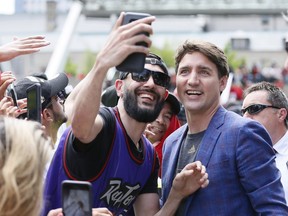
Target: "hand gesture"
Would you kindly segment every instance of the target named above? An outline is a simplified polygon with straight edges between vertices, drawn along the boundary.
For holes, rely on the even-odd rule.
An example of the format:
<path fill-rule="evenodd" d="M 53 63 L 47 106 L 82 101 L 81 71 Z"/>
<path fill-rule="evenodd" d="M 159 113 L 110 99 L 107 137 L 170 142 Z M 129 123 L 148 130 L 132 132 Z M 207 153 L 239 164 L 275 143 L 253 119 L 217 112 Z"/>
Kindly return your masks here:
<path fill-rule="evenodd" d="M 15 37 L 13 41 L 0 46 L 0 62 L 7 61 L 12 59 L 20 55 L 22 55 L 34 53 L 39 51 L 41 47 L 42 47 L 46 46 L 50 44 L 50 42 L 46 41 L 44 36 L 43 36 L 37 35 L 39 36 L 32 36 L 24 38 L 19 38 Z"/>
<path fill-rule="evenodd" d="M 207 187 L 209 183 L 208 176 L 205 166 L 202 165 L 200 161 L 198 161 L 191 163 L 187 164 L 181 172 L 177 174 L 175 178 L 174 179 L 172 186 L 172 190 L 176 191 L 180 199 L 184 198 L 198 190 L 199 188 L 203 188 Z"/>

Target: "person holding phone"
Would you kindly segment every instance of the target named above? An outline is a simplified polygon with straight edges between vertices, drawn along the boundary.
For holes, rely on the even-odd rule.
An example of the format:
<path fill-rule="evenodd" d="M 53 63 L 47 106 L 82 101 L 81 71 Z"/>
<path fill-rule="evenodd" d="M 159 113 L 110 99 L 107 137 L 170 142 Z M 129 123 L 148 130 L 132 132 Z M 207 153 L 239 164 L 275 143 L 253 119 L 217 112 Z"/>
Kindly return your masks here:
<path fill-rule="evenodd" d="M 64 109 L 64 105 L 65 97 L 62 92 L 68 84 L 68 76 L 64 73 L 59 73 L 54 77 L 48 80 L 45 74 L 36 74 L 25 77 L 17 82 L 15 89 L 19 100 L 20 99 L 27 98 L 27 89 L 31 88 L 35 83 L 39 83 L 41 86 L 41 93 L 42 99 L 41 103 L 42 107 L 41 114 L 42 125 L 44 125 L 46 133 L 52 138 L 54 145 L 57 139 L 57 134 L 58 128 L 63 124 L 61 123 L 67 122 L 67 116 Z M 26 118 L 28 113 L 24 113 L 26 114 L 21 115 L 21 118 Z"/>
<path fill-rule="evenodd" d="M 10 71 L 7 71 L 0 73 L 0 115 L 4 115 L 12 117 L 17 117 L 27 111 L 24 109 L 26 106 L 26 101 L 27 100 L 23 99 L 18 100 L 17 97 L 13 84 L 14 83 L 16 79 L 12 72 Z"/>
<path fill-rule="evenodd" d="M 0 98 L 1 102 L 0 107 L 0 114 L 9 116 L 18 117 L 26 112 L 25 108 L 26 104 L 26 100 L 17 100 L 17 96 L 14 91 L 13 83 L 16 79 L 14 75 L 13 75 L 11 71 L 3 71 L 5 72 L 0 71 Z M 51 43 L 45 39 L 45 36 L 39 35 L 35 35 L 31 36 L 22 38 L 14 37 L 13 41 L 0 45 L 0 63 L 2 62 L 9 61 L 19 56 L 24 55 L 31 54 L 40 51 L 40 48 L 47 46 Z"/>
<path fill-rule="evenodd" d="M 159 212 L 159 198 L 157 184 L 159 164 L 157 160 L 155 149 L 143 134 L 145 130 L 147 123 L 155 120 L 162 108 L 168 93 L 167 89 L 170 79 L 167 68 L 160 57 L 149 53 L 149 48 L 151 44 L 151 40 L 147 35 L 138 33 L 143 32 L 153 33 L 151 24 L 156 18 L 152 16 L 137 20 L 125 25 L 121 25 L 124 14 L 122 12 L 114 27 L 106 44 L 98 54 L 94 66 L 84 79 L 78 84 L 70 94 L 65 103 L 65 108 L 72 126 L 64 132 L 49 169 L 45 183 L 43 215 L 47 214 L 48 210 L 61 206 L 61 181 L 68 179 L 86 181 L 91 182 L 93 194 L 93 207 L 106 207 L 115 215 L 129 215 L 129 211 L 133 208 L 136 214 L 146 216 L 158 214 L 163 215 L 173 214 L 176 207 L 184 197 L 200 188 L 208 185 L 208 175 L 205 171 L 205 167 L 199 161 L 187 165 L 183 171 L 176 176 L 171 191 L 169 202 Z M 114 82 L 119 98 L 116 108 L 100 107 L 102 86 L 109 69 L 118 65 L 130 54 L 137 52 L 146 53 L 145 64 L 141 72 L 119 72 L 121 77 Z M 147 47 L 134 45 L 143 41 L 149 46 Z"/>
<path fill-rule="evenodd" d="M 0 116 L 0 159 L 0 194 L 0 209 L 1 215 L 13 215 L 38 216 L 40 212 L 41 201 L 43 197 L 43 180 L 44 168 L 50 157 L 52 142 L 51 138 L 46 135 L 40 123 L 9 117 Z M 93 216 L 112 216 L 108 209 L 104 208 L 95 208 L 91 211 Z M 60 208 L 49 211 L 48 216 L 63 216 L 62 209 Z"/>

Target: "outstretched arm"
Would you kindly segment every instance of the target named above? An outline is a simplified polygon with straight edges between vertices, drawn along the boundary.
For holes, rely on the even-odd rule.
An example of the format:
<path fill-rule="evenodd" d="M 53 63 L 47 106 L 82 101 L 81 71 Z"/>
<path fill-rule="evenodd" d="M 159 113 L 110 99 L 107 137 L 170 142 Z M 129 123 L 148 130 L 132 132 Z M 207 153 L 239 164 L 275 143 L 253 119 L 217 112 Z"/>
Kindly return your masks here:
<path fill-rule="evenodd" d="M 14 38 L 14 40 L 1 46 L 0 47 L 0 62 L 7 61 L 8 61 L 18 56 L 32 53 L 37 52 L 41 49 L 39 48 L 46 46 L 50 44 L 50 42 L 46 41 L 44 36 L 36 35 L 38 36 L 32 36 L 24 38 Z"/>
<path fill-rule="evenodd" d="M 143 34 L 138 34 L 141 32 L 147 32 L 152 35 L 152 28 L 150 24 L 156 19 L 153 16 L 135 21 L 123 26 L 121 24 L 123 17 L 123 12 L 118 19 L 105 45 L 98 55 L 94 66 L 84 79 L 76 86 L 69 96 L 65 104 L 65 109 L 72 127 L 74 135 L 83 143 L 88 143 L 94 139 L 102 128 L 103 123 L 100 117 L 97 117 L 99 110 L 103 82 L 109 69 L 120 64 L 128 55 L 135 52 L 148 53 L 149 49 L 145 47 L 135 45 L 141 41 L 145 41 L 148 45 L 149 48 L 151 44 L 151 39 Z"/>

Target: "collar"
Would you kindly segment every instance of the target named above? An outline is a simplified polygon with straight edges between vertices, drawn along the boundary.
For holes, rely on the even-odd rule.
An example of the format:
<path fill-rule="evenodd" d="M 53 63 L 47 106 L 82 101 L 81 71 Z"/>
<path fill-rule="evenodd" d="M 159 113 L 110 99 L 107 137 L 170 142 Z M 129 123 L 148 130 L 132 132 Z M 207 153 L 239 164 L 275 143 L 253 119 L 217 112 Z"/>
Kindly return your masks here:
<path fill-rule="evenodd" d="M 281 154 L 286 155 L 288 154 L 288 132 L 287 130 L 285 134 L 273 147 L 277 152 L 277 154 Z"/>

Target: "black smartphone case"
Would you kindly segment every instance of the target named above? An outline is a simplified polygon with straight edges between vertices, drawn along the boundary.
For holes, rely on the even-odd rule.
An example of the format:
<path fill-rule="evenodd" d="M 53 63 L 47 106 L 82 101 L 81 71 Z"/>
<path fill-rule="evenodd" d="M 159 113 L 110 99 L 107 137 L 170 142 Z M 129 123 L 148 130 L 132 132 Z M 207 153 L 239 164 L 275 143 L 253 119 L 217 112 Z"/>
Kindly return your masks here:
<path fill-rule="evenodd" d="M 42 110 L 41 97 L 41 86 L 39 83 L 35 83 L 35 84 L 26 89 L 27 97 L 27 119 L 29 120 L 38 121 L 40 124 L 41 122 L 41 114 Z"/>
<path fill-rule="evenodd" d="M 142 72 L 144 68 L 146 55 L 143 53 L 132 53 L 120 64 L 117 67 L 116 65 L 116 69 L 119 71 L 126 72 Z M 144 13 L 140 13 L 126 12 L 122 24 L 123 25 L 127 24 L 136 20 L 150 16 L 152 15 Z M 141 42 L 136 44 L 136 45 L 143 46 L 147 47 L 147 44 L 144 42 Z M 150 35 L 146 32 L 144 32 L 142 33 L 148 36 Z"/>

